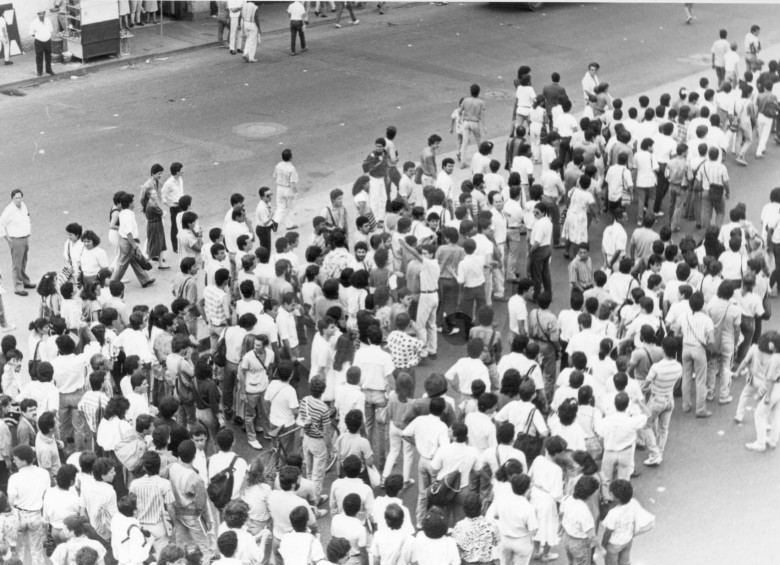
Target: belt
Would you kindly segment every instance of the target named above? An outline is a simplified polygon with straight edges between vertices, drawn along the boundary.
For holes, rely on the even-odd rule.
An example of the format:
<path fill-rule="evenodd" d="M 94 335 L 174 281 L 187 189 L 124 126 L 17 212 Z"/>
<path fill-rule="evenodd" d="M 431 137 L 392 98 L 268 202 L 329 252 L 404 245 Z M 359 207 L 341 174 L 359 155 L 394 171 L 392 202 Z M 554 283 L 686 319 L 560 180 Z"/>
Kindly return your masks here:
<path fill-rule="evenodd" d="M 21 508 L 17 506 L 14 506 L 15 509 L 19 511 L 31 513 L 39 513 L 42 511 L 42 507 L 41 509 L 33 510 Z"/>
<path fill-rule="evenodd" d="M 421 290 L 420 293 L 436 293 L 439 291 L 437 290 Z"/>
<path fill-rule="evenodd" d="M 609 451 L 620 452 L 627 450 L 633 447 L 633 444 L 632 444 L 620 449 L 605 449 L 605 451 Z"/>
<path fill-rule="evenodd" d="M 519 226 L 509 226 L 508 225 L 507 230 L 519 230 L 522 228 Z"/>
<path fill-rule="evenodd" d="M 506 240 L 500 242 L 496 242 L 496 245 L 501 245 L 506 244 Z"/>

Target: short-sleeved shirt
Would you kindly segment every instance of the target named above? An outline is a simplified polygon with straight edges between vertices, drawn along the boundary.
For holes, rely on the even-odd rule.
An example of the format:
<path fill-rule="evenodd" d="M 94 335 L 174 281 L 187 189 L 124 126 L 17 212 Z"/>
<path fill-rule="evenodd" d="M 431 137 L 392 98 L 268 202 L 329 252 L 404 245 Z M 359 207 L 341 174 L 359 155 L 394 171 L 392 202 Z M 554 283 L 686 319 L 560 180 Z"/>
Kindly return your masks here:
<path fill-rule="evenodd" d="M 712 44 L 711 52 L 714 56 L 714 65 L 717 67 L 725 67 L 725 62 L 724 57 L 731 49 L 729 41 L 726 39 L 718 39 Z"/>
<path fill-rule="evenodd" d="M 265 399 L 269 401 L 271 406 L 269 417 L 270 423 L 275 426 L 291 426 L 295 424 L 295 416 L 293 411 L 299 407 L 297 396 L 295 389 L 287 383 L 279 380 L 272 380 L 266 390 Z"/>
<path fill-rule="evenodd" d="M 561 504 L 560 510 L 562 515 L 561 522 L 561 526 L 568 535 L 573 538 L 583 539 L 587 538 L 587 531 L 595 528 L 595 522 L 586 502 L 572 497 L 567 497 Z"/>

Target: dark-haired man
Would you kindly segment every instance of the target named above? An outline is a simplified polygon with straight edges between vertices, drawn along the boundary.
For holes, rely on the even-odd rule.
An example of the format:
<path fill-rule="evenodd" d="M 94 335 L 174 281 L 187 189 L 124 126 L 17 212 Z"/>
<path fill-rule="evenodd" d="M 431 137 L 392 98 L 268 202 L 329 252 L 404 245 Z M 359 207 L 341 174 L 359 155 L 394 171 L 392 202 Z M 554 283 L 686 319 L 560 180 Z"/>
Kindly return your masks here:
<path fill-rule="evenodd" d="M 153 451 L 147 451 L 142 458 L 142 464 L 145 475 L 133 481 L 128 491 L 135 495 L 137 500 L 137 516 L 140 526 L 151 533 L 155 550 L 158 555 L 170 543 L 165 522 L 166 513 L 173 519 L 175 512 L 173 505 L 174 497 L 170 481 L 159 476 L 161 461 L 160 455 Z"/>
<path fill-rule="evenodd" d="M 174 536 L 179 544 L 194 543 L 199 547 L 203 555 L 203 563 L 210 563 L 211 545 L 209 537 L 206 532 L 210 531 L 212 527 L 208 506 L 208 501 L 205 482 L 199 475 L 192 465 L 197 449 L 195 443 L 191 440 L 185 440 L 179 446 L 179 462 L 173 464 L 169 469 L 169 476 L 174 498 L 173 505 L 174 515 L 172 519 L 174 530 Z"/>
<path fill-rule="evenodd" d="M 11 202 L 4 210 L 0 218 L 0 236 L 4 236 L 9 246 L 12 263 L 12 273 L 16 295 L 28 296 L 26 289 L 32 289 L 36 287 L 29 278 L 26 271 L 31 225 L 30 216 L 26 205 L 23 201 L 23 191 L 17 188 L 11 191 Z M 36 39 L 36 52 L 39 43 Z M 40 61 L 38 75 L 40 76 Z"/>
<path fill-rule="evenodd" d="M 184 194 L 183 177 L 183 165 L 178 162 L 173 162 L 170 167 L 170 176 L 163 185 L 161 191 L 162 203 L 169 208 L 171 225 L 170 234 L 172 249 L 174 253 L 178 253 L 178 226 L 176 219 L 180 211 L 179 204 L 179 200 Z"/>
<path fill-rule="evenodd" d="M 19 523 L 18 554 L 26 562 L 26 550 L 29 550 L 32 563 L 44 564 L 43 544 L 45 539 L 45 530 L 42 515 L 43 501 L 44 495 L 51 483 L 50 475 L 43 469 L 35 465 L 35 452 L 31 446 L 19 445 L 12 450 L 12 457 L 13 463 L 18 471 L 10 476 L 8 483 L 8 505 L 16 510 Z"/>

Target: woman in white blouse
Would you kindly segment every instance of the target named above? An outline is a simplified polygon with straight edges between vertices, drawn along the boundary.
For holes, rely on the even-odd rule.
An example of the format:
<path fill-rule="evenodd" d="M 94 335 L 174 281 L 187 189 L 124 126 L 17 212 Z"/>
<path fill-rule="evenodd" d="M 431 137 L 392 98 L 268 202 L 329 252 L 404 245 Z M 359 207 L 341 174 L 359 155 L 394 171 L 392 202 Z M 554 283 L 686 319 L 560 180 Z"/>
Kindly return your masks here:
<path fill-rule="evenodd" d="M 518 86 L 516 91 L 517 105 L 515 127 L 522 126 L 530 127 L 530 117 L 536 96 L 535 92 L 531 84 L 531 76 L 527 74 L 520 77 Z"/>
<path fill-rule="evenodd" d="M 91 230 L 86 230 L 80 239 L 83 244 L 83 250 L 80 256 L 80 264 L 84 279 L 83 286 L 88 287 L 97 280 L 97 275 L 101 269 L 109 268 L 109 263 L 107 254 L 104 249 L 99 247 L 101 240 L 97 234 Z"/>

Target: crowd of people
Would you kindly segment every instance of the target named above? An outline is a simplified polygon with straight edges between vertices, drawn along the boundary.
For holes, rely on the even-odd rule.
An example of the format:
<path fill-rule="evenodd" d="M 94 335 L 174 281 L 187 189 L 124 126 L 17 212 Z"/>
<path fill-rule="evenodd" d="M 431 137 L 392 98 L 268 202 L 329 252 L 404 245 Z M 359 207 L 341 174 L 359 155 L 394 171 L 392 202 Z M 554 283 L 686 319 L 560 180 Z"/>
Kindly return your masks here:
<path fill-rule="evenodd" d="M 734 204 L 725 223 L 726 200 L 745 189 L 729 186 L 728 163 L 744 164 L 755 126 L 760 157 L 777 119 L 777 60 L 759 75 L 755 57 L 741 80 L 719 71 L 712 89 L 703 77 L 698 91 L 662 94 L 656 107 L 643 95 L 637 109 L 613 98 L 592 62 L 581 84 L 587 110 L 578 121 L 558 72 L 537 96 L 528 67 L 518 69 L 516 102 L 503 165 L 492 153 L 478 84 L 452 113 L 452 132 L 460 136 L 457 158 L 436 159 L 443 138 L 431 134 L 418 162 L 400 162 L 394 126 L 377 138 L 351 190 L 332 189 L 305 245 L 295 223 L 298 175 L 288 148 L 274 171 L 275 189 L 261 186 L 253 215 L 243 194 L 232 194 L 222 224 L 203 232 L 196 198 L 184 192 L 184 164 L 153 165 L 139 195 L 121 191 L 113 196 L 106 252 L 96 231 L 67 224 L 63 269 L 46 273 L 35 287 L 41 303 L 24 354 L 12 332 L 3 337 L 0 409 L 0 562 L 92 565 L 192 563 L 305 565 L 321 563 L 428 565 L 549 562 L 565 553 L 569 563 L 591 564 L 598 548 L 608 564 L 628 563 L 634 537 L 653 528 L 654 519 L 633 496 L 636 451 L 646 451 L 645 467 L 662 465 L 675 396 L 682 396 L 682 411 L 707 419 L 715 405 L 733 404 L 733 379 L 745 377 L 733 419 L 742 423 L 750 406 L 757 438 L 745 446 L 759 453 L 776 447 L 780 431 L 780 333 L 761 330 L 771 314 L 772 287 L 780 281 L 780 188 L 772 189 L 758 228 L 748 221 L 744 204 Z M 17 295 L 33 286 L 25 272 L 29 218 L 17 188 L 0 222 L 12 248 Z M 129 266 L 143 288 L 154 283 L 152 260 L 159 270 L 177 268 L 170 304 L 129 304 L 123 299 Z M 550 260 L 556 247 L 570 260 L 568 308 L 554 312 Z M 430 370 L 442 339 L 463 351 L 444 373 Z M 323 544 L 317 521 L 331 514 L 330 539 Z M 145 247 L 134 210 L 137 198 L 146 219 Z M 243 458 L 236 451 L 244 435 L 255 456 Z M 495 321 L 505 301 L 509 337 Z M 606 218 L 598 253 L 589 238 Z M 417 491 L 417 508 L 406 508 L 401 494 Z M 628 217 L 638 223 L 630 238 L 623 225 Z M 456 160 L 469 177 L 457 185 Z M 472 138 L 478 150 L 467 159 Z"/>

